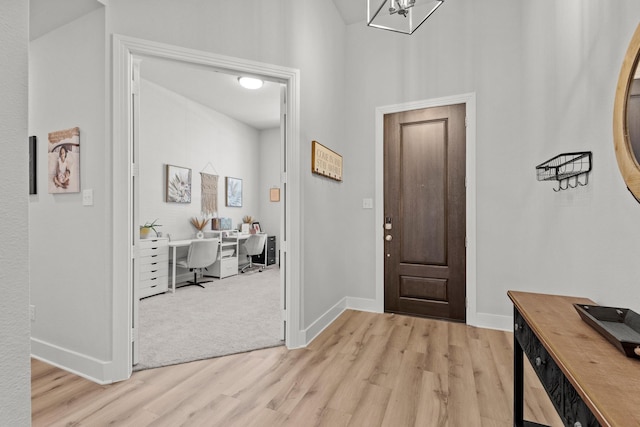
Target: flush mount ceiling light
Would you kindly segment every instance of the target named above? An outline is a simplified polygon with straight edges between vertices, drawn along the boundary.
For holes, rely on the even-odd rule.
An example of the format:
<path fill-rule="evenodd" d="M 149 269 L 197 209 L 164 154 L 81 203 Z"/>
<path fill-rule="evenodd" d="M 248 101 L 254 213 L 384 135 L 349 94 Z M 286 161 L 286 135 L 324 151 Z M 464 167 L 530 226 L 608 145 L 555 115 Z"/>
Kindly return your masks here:
<path fill-rule="evenodd" d="M 412 34 L 423 22 L 427 20 L 445 0 L 368 0 L 368 15 L 367 26 L 398 32 L 406 34 Z"/>
<path fill-rule="evenodd" d="M 238 77 L 238 81 L 241 86 L 247 89 L 258 89 L 262 87 L 263 85 L 263 81 L 259 79 L 255 78 L 247 77 Z"/>

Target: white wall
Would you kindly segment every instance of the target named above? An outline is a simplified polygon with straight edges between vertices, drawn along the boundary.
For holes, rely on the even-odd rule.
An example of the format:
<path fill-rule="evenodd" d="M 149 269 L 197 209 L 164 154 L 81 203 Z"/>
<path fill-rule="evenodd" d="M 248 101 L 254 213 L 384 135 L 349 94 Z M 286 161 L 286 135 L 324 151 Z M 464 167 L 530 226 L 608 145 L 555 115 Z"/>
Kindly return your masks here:
<path fill-rule="evenodd" d="M 0 352 L 0 377 L 2 381 L 0 388 L 0 419 L 4 425 L 21 426 L 29 425 L 31 420 L 30 385 L 29 335 L 28 242 L 28 213 L 27 87 L 28 65 L 28 3 L 23 1 L 4 2 L 0 16 L 0 57 L 4 58 L 0 83 L 0 136 L 4 152 L 0 160 L 5 179 L 0 191 L 3 201 L 0 205 L 0 236 L 3 242 L 0 248 L 0 281 L 2 285 L 2 309 L 0 313 L 0 341 L 2 345 Z"/>
<path fill-rule="evenodd" d="M 281 132 L 280 128 L 275 128 L 261 131 L 259 147 L 261 167 L 260 170 L 259 189 L 260 199 L 260 209 L 258 217 L 262 229 L 270 235 L 276 235 L 276 257 L 278 255 L 281 233 L 280 225 L 281 221 L 281 204 L 285 202 L 281 198 L 280 202 L 270 202 L 269 190 L 275 187 L 280 188 L 280 150 Z"/>
<path fill-rule="evenodd" d="M 200 171 L 212 173 L 210 162 L 219 175 L 218 188 L 218 216 L 232 218 L 234 227 L 238 226 L 246 214 L 258 219 L 262 204 L 260 198 L 260 174 L 264 166 L 260 154 L 260 131 L 146 80 L 142 80 L 141 93 L 140 128 L 140 223 L 156 220 L 163 226 L 157 230 L 171 235 L 172 239 L 194 238 L 196 230 L 189 221 L 193 217 L 201 217 L 201 182 Z M 165 202 L 165 167 L 166 163 L 192 169 L 192 200 L 189 204 Z M 225 180 L 227 176 L 243 179 L 243 207 L 227 207 L 225 201 Z M 279 168 L 275 165 L 276 175 Z M 206 229 L 212 229 L 209 224 Z"/>
<path fill-rule="evenodd" d="M 29 62 L 29 134 L 38 137 L 38 195 L 30 197 L 29 212 L 30 276 L 31 302 L 36 308 L 36 320 L 32 324 L 32 353 L 62 367 L 72 365 L 80 372 L 93 378 L 102 377 L 111 358 L 111 243 L 110 239 L 111 205 L 109 163 L 111 148 L 105 137 L 105 9 L 99 9 L 49 33 L 31 42 Z M 47 179 L 47 136 L 49 132 L 76 127 L 80 127 L 81 189 L 94 189 L 94 206 L 82 206 L 82 193 L 62 194 L 49 194 Z"/>
<path fill-rule="evenodd" d="M 512 238 L 514 253 L 503 249 L 489 256 L 483 274 L 484 284 L 499 280 L 503 285 L 495 290 L 495 296 L 509 286 L 544 292 L 587 296 L 601 304 L 640 309 L 640 294 L 638 290 L 640 267 L 635 259 L 640 250 L 640 230 L 637 225 L 640 214 L 640 206 L 627 190 L 617 167 L 613 145 L 612 119 L 615 93 L 621 65 L 633 32 L 640 21 L 640 3 L 632 0 L 617 2 L 612 9 L 611 3 L 603 0 L 577 2 L 527 1 L 521 13 L 529 19 L 523 27 L 523 72 L 522 139 L 519 144 L 521 155 L 542 162 L 563 151 L 593 150 L 594 168 L 588 187 L 555 194 L 550 188 L 551 184 L 535 182 L 522 175 L 517 177 L 525 207 L 519 210 L 517 219 L 526 225 L 515 230 Z M 479 296 L 479 301 L 486 312 L 505 312 L 505 308 L 487 293 Z M 499 256 L 515 266 L 508 274 L 487 268 Z M 485 222 L 490 226 L 496 225 L 486 212 Z M 544 27 L 534 24 L 546 18 Z M 505 200 L 501 203 L 512 207 L 513 203 Z M 524 276 L 516 282 L 517 275 Z"/>
<path fill-rule="evenodd" d="M 304 252 L 302 262 L 302 296 L 301 325 L 307 327 L 346 297 L 347 291 L 342 273 L 348 266 L 348 262 L 331 250 L 334 243 L 334 233 L 345 235 L 349 227 L 335 203 L 347 185 L 338 185 L 311 175 L 305 165 L 309 165 L 311 141 L 315 139 L 340 153 L 348 143 L 343 137 L 343 128 L 345 26 L 331 1 L 293 0 L 253 0 L 236 3 L 218 1 L 206 2 L 191 0 L 178 2 L 166 0 L 110 0 L 108 8 L 108 32 L 299 69 L 301 74 L 300 141 L 300 160 L 303 173 L 302 192 L 303 213 L 301 235 Z"/>
<path fill-rule="evenodd" d="M 374 112 L 376 107 L 471 92 L 477 93 L 477 312 L 508 320 L 512 309 L 505 292 L 510 289 L 587 296 L 600 303 L 640 309 L 640 293 L 636 292 L 640 266 L 632 259 L 640 248 L 640 231 L 636 225 L 640 207 L 629 195 L 618 172 L 614 154 L 611 127 L 615 89 L 621 62 L 632 34 L 640 18 L 640 2 L 629 0 L 617 2 L 614 8 L 606 0 L 536 1 L 515 2 L 504 0 L 479 3 L 471 0 L 446 3 L 411 37 L 368 28 L 362 22 L 348 27 L 346 110 L 350 113 L 346 126 L 347 145 L 344 180 L 350 182 L 347 200 L 371 196 L 374 190 L 373 177 Z M 553 184 L 536 181 L 534 166 L 562 152 L 593 150 L 595 167 L 586 187 L 559 193 L 552 191 Z M 362 250 L 350 255 L 354 268 L 344 272 L 351 297 L 374 298 L 372 263 L 379 262 L 373 253 L 374 219 L 360 214 L 358 203 L 344 203 L 345 217 L 363 217 L 363 223 L 354 223 L 355 235 L 360 236 Z M 362 159 L 357 168 L 350 168 L 348 160 L 357 156 Z"/>

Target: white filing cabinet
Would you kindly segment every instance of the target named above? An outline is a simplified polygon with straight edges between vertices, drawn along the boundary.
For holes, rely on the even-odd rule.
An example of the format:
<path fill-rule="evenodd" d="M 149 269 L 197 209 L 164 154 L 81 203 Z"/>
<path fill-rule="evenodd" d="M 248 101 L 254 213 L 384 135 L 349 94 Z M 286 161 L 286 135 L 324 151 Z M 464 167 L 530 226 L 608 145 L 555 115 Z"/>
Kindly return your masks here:
<path fill-rule="evenodd" d="M 140 272 L 138 292 L 139 299 L 168 291 L 168 262 L 169 256 L 168 239 L 164 238 L 155 238 L 153 239 L 141 239 L 139 242 L 139 257 L 140 261 L 139 264 Z"/>

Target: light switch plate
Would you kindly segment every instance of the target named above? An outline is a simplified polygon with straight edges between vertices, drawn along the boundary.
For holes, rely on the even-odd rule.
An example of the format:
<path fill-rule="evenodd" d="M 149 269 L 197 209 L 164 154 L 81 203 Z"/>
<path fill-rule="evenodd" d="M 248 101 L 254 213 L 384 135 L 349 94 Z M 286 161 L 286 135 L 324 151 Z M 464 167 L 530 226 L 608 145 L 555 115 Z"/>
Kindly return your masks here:
<path fill-rule="evenodd" d="M 83 206 L 92 206 L 93 204 L 93 190 L 91 189 L 85 189 L 84 191 L 83 189 L 83 194 L 82 198 Z"/>
<path fill-rule="evenodd" d="M 363 209 L 372 209 L 373 207 L 373 199 L 369 198 L 364 198 L 362 202 L 362 205 Z"/>

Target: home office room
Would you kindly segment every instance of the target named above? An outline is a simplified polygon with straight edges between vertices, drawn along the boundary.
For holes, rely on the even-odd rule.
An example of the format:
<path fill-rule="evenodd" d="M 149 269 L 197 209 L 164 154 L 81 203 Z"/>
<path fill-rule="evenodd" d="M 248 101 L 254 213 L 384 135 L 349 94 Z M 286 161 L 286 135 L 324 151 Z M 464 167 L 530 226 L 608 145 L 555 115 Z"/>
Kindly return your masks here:
<path fill-rule="evenodd" d="M 137 189 L 137 220 L 140 224 L 139 257 L 136 291 L 138 301 L 138 346 L 134 348 L 134 371 L 283 344 L 283 333 L 280 309 L 280 274 L 276 248 L 280 225 L 279 173 L 280 135 L 280 84 L 257 81 L 258 88 L 244 88 L 239 76 L 216 71 L 211 68 L 155 58 L 140 58 L 136 63 L 139 74 L 137 121 L 139 179 Z"/>

